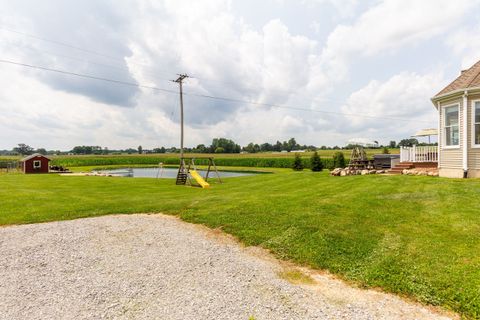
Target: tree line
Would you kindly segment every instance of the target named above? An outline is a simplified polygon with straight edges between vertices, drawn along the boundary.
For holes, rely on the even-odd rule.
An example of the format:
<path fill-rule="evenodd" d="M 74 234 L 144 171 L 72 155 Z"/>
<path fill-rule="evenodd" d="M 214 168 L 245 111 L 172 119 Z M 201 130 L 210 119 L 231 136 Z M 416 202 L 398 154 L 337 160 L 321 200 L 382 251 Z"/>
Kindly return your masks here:
<path fill-rule="evenodd" d="M 318 147 L 311 145 L 304 145 L 298 144 L 295 138 L 291 138 L 287 141 L 272 143 L 267 142 L 259 144 L 252 142 L 242 147 L 231 139 L 223 138 L 214 138 L 210 145 L 200 144 L 193 148 L 189 147 L 184 148 L 185 153 L 235 153 L 286 152 L 298 151 L 333 150 L 351 149 L 354 145 L 347 145 L 342 147 L 336 146 L 330 147 L 324 146 Z M 83 155 L 97 155 L 120 154 L 151 154 L 174 153 L 179 153 L 180 149 L 176 147 L 158 147 L 151 149 L 144 149 L 140 144 L 137 148 L 117 149 L 110 149 L 106 147 L 96 146 L 76 146 L 71 150 L 67 151 L 53 150 L 47 150 L 44 148 L 34 148 L 24 143 L 20 143 L 11 150 L 0 150 L 0 155 L 29 155 L 35 153 L 39 153 L 45 155 L 51 155 L 55 154 L 60 155 L 68 154 Z M 415 138 L 403 139 L 398 143 L 392 140 L 387 146 L 380 145 L 375 148 L 387 148 L 410 147 L 414 145 L 437 145 L 437 143 L 428 144 L 426 143 L 421 143 Z"/>

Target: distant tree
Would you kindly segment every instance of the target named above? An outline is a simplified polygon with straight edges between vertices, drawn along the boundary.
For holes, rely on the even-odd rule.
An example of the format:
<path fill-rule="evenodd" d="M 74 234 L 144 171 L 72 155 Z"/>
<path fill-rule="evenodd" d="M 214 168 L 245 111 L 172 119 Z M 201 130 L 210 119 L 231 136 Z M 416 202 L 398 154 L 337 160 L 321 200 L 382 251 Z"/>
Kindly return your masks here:
<path fill-rule="evenodd" d="M 402 140 L 398 143 L 398 147 L 412 147 L 413 145 L 417 145 L 419 144 L 418 140 L 414 138 L 409 138 L 411 139 L 404 139 Z"/>
<path fill-rule="evenodd" d="M 208 152 L 208 148 L 203 144 L 200 144 L 195 148 L 195 152 L 198 153 L 206 153 Z"/>
<path fill-rule="evenodd" d="M 287 143 L 288 149 L 286 150 L 290 151 L 298 149 L 299 146 L 296 141 L 295 138 L 290 138 Z"/>
<path fill-rule="evenodd" d="M 214 152 L 217 153 L 225 153 L 225 151 L 223 147 L 217 147 Z"/>
<path fill-rule="evenodd" d="M 19 143 L 17 147 L 13 148 L 13 151 L 16 153 L 23 155 L 29 155 L 33 153 L 34 149 L 31 147 L 23 143 Z"/>
<path fill-rule="evenodd" d="M 282 147 L 283 147 L 282 143 L 279 141 L 277 141 L 275 145 L 273 147 L 273 151 L 280 152 L 282 151 Z"/>
<path fill-rule="evenodd" d="M 295 157 L 294 162 L 292 168 L 296 171 L 302 171 L 304 168 L 301 157 L 300 156 L 297 152 L 295 155 Z"/>
<path fill-rule="evenodd" d="M 396 141 L 390 141 L 389 146 L 391 148 L 396 148 L 397 146 Z"/>
<path fill-rule="evenodd" d="M 335 152 L 335 154 L 333 156 L 333 160 L 334 168 L 345 168 L 346 164 L 345 159 L 343 152 Z"/>
<path fill-rule="evenodd" d="M 39 148 L 35 150 L 35 152 L 40 154 L 45 155 L 47 154 L 47 150 L 43 148 Z"/>
<path fill-rule="evenodd" d="M 317 152 L 314 152 L 313 156 L 311 158 L 311 170 L 315 172 L 318 172 L 323 170 L 323 164 L 320 158 L 320 157 Z"/>
<path fill-rule="evenodd" d="M 216 149 L 220 147 L 224 149 L 224 153 L 240 153 L 241 149 L 241 147 L 233 141 L 229 139 L 223 138 L 216 138 L 212 140 L 212 143 L 210 147 L 210 152 L 215 152 Z"/>
<path fill-rule="evenodd" d="M 128 154 L 132 154 L 137 152 L 137 150 L 132 148 L 129 148 L 124 151 Z"/>
<path fill-rule="evenodd" d="M 143 153 L 143 149 L 141 145 L 139 145 L 137 149 L 138 150 L 138 154 L 142 154 Z"/>
<path fill-rule="evenodd" d="M 273 145 L 272 145 L 269 143 L 264 143 L 260 145 L 260 151 L 263 152 L 268 152 L 273 151 Z"/>
<path fill-rule="evenodd" d="M 383 154 L 389 154 L 390 152 L 388 148 L 386 147 L 384 147 L 382 151 Z"/>
<path fill-rule="evenodd" d="M 256 152 L 255 147 L 256 146 L 252 143 L 249 143 L 248 145 L 243 148 L 243 150 L 249 153 L 254 153 Z"/>

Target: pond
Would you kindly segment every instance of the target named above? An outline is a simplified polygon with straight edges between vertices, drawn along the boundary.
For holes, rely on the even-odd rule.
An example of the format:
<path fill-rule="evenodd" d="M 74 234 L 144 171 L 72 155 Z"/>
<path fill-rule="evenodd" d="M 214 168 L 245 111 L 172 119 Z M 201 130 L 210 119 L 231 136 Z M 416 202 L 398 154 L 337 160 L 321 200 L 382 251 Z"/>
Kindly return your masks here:
<path fill-rule="evenodd" d="M 114 176 L 126 177 L 143 178 L 160 178 L 175 179 L 177 175 L 178 169 L 176 168 L 161 168 L 163 169 L 155 168 L 130 168 L 126 169 L 119 169 L 100 171 L 102 173 L 108 174 Z M 255 173 L 250 172 L 219 171 L 220 178 L 227 178 L 234 177 L 247 176 L 255 174 Z M 211 171 L 209 175 L 209 180 L 210 178 L 214 179 L 217 178 L 216 173 Z M 196 170 L 204 178 L 206 174 L 206 170 Z"/>

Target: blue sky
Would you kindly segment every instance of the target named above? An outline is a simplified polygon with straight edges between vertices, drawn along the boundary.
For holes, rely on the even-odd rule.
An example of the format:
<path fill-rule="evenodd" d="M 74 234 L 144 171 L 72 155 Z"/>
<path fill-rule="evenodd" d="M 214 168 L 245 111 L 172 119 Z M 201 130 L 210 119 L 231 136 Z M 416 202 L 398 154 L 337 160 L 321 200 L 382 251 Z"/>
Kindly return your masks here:
<path fill-rule="evenodd" d="M 408 137 L 420 129 L 437 126 L 435 110 L 429 99 L 457 76 L 462 68 L 466 68 L 480 59 L 480 1 L 412 0 L 300 0 L 230 1 L 226 0 L 102 1 L 77 1 L 47 0 L 33 5 L 27 0 L 10 1 L 0 0 L 0 59 L 162 88 L 175 91 L 177 87 L 170 81 L 180 72 L 193 76 L 185 83 L 186 145 L 208 144 L 214 137 L 228 137 L 241 144 L 269 142 L 296 137 L 300 143 L 319 145 L 343 145 L 352 139 L 362 138 L 386 143 Z M 20 143 L 51 149 L 69 149 L 76 145 L 100 145 L 112 148 L 172 146 L 179 144 L 178 97 L 174 94 L 63 75 L 0 63 L 0 138 L 0 149 L 9 149 Z M 201 98 L 192 94 L 232 98 L 240 101 L 230 102 Z M 294 109 L 269 107 L 267 105 L 290 106 Z M 70 46 L 59 45 L 39 38 L 61 42 Z"/>

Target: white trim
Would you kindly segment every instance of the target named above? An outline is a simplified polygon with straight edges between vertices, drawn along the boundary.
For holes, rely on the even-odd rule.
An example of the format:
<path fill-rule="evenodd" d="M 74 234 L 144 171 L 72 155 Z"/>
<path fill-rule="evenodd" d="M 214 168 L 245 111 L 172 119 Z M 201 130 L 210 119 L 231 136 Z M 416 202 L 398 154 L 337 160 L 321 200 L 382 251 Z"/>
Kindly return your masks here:
<path fill-rule="evenodd" d="M 443 117 L 443 121 L 441 124 L 442 132 L 441 130 L 442 139 L 442 143 L 441 148 L 444 149 L 459 149 L 460 147 L 461 139 L 460 132 L 461 134 L 460 127 L 460 104 L 458 101 L 457 103 L 449 104 L 450 105 L 441 106 L 441 110 Z M 445 109 L 450 107 L 454 107 L 455 105 L 458 109 L 458 114 L 459 138 L 458 145 L 445 145 L 446 137 L 445 123 L 446 119 Z"/>
<path fill-rule="evenodd" d="M 441 166 L 441 158 L 442 140 L 443 142 L 442 135 L 443 135 L 441 129 L 442 128 L 441 123 L 441 113 L 440 115 L 441 109 L 441 103 L 439 102 L 437 102 L 437 110 L 439 111 L 438 120 L 438 131 L 437 136 L 438 154 L 438 165 L 437 165 L 440 170 Z"/>
<path fill-rule="evenodd" d="M 480 103 L 480 99 L 476 99 L 471 101 L 471 116 L 472 118 L 471 123 L 472 127 L 471 132 L 471 147 L 474 148 L 480 148 L 480 144 L 475 144 L 475 124 L 476 126 L 475 117 L 475 105 L 477 102 Z"/>
<path fill-rule="evenodd" d="M 475 92 L 480 91 L 480 87 L 470 87 L 472 88 L 464 89 L 458 89 L 439 96 L 435 96 L 432 98 L 431 99 L 432 102 L 438 102 L 446 98 L 452 98 L 455 96 L 466 92 L 472 94 L 477 93 Z"/>
<path fill-rule="evenodd" d="M 463 162 L 463 167 L 464 171 L 468 171 L 468 92 L 466 89 L 465 92 L 463 96 L 463 104 L 462 108 L 463 114 L 463 126 L 462 131 L 464 136 L 460 139 L 463 140 L 463 148 L 462 152 Z"/>
<path fill-rule="evenodd" d="M 32 164 L 34 169 L 40 169 L 42 165 L 41 160 L 33 160 L 33 163 Z"/>

